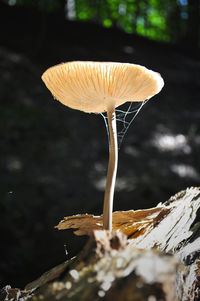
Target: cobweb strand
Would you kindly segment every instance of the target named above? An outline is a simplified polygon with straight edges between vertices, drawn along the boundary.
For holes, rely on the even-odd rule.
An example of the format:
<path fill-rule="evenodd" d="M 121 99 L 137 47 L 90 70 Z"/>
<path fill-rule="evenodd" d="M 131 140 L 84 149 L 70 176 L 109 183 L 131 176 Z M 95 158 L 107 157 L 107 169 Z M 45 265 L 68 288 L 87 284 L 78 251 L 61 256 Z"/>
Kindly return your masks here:
<path fill-rule="evenodd" d="M 149 99 L 148 99 L 140 103 L 135 107 L 133 102 L 129 103 L 129 105 L 126 111 L 118 109 L 115 110 L 116 114 L 117 129 L 118 131 L 117 135 L 118 139 L 118 148 L 119 150 L 121 146 L 125 136 L 130 126 L 138 114 L 141 110 L 143 106 L 147 103 Z M 105 113 L 100 113 L 104 120 L 105 125 L 107 133 L 108 141 L 108 145 L 109 143 L 109 131 L 107 119 L 107 114 Z"/>

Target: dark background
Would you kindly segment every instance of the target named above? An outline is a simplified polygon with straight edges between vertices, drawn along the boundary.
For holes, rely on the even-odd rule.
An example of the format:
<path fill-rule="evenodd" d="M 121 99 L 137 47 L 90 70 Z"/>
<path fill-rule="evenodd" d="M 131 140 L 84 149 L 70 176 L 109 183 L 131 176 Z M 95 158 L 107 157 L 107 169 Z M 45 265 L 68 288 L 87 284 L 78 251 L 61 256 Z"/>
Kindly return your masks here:
<path fill-rule="evenodd" d="M 88 8 L 89 1 L 75 1 L 77 11 L 72 21 L 66 18 L 66 1 L 26 1 L 13 1 L 0 1 L 0 158 L 0 225 L 1 229 L 0 286 L 8 284 L 21 288 L 50 268 L 77 254 L 85 243 L 86 238 L 75 237 L 70 231 L 59 232 L 53 228 L 64 216 L 87 212 L 98 215 L 102 213 L 105 180 L 108 157 L 107 137 L 103 119 L 100 115 L 82 113 L 67 108 L 53 99 L 41 80 L 42 73 L 49 67 L 56 64 L 73 60 L 119 61 L 140 64 L 160 73 L 165 81 L 165 86 L 161 92 L 147 103 L 130 127 L 121 147 L 119 155 L 119 164 L 114 206 L 114 210 L 122 210 L 148 208 L 166 200 L 172 195 L 186 187 L 199 185 L 200 175 L 199 155 L 200 135 L 200 103 L 199 94 L 200 78 L 199 45 L 199 1 L 180 1 L 179 6 L 175 5 L 176 1 L 159 1 L 169 6 L 159 8 L 161 16 L 165 16 L 165 27 L 152 23 L 148 13 L 149 6 L 148 1 L 139 1 L 146 5 L 138 8 L 135 1 L 104 1 L 98 6 L 99 1 L 93 1 L 93 15 Z M 131 12 L 132 19 L 126 14 L 113 15 L 109 5 L 115 3 L 113 10 L 122 3 L 133 3 L 135 10 Z M 70 255 L 65 255 L 65 244 Z M 143 28 L 140 24 L 143 16 Z"/>

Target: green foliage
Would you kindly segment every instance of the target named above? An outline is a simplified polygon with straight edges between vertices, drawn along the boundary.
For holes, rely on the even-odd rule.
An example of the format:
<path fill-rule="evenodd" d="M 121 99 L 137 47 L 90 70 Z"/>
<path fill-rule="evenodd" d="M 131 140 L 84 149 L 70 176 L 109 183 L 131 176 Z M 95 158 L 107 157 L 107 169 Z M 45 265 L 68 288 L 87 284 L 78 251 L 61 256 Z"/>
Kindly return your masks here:
<path fill-rule="evenodd" d="M 196 10 L 191 0 L 179 0 L 175 1 L 169 0 L 90 0 L 0 0 L 6 2 L 10 5 L 20 5 L 36 7 L 42 11 L 51 12 L 61 9 L 66 11 L 68 18 L 83 21 L 93 21 L 98 23 L 105 27 L 117 26 L 128 33 L 136 33 L 157 40 L 176 42 L 183 40 L 188 33 L 192 31 L 187 28 L 191 28 L 191 21 L 193 23 L 192 27 L 197 29 L 200 33 L 199 23 L 197 20 L 193 22 L 191 12 Z M 195 26 L 194 22 L 198 22 Z"/>
<path fill-rule="evenodd" d="M 164 0 L 140 0 L 142 1 L 134 0 L 74 0 L 75 5 L 74 8 L 74 19 L 81 20 L 92 20 L 101 24 L 105 27 L 117 26 L 128 33 L 136 33 L 156 40 L 171 41 L 172 30 L 174 32 L 174 26 L 170 27 L 171 21 L 171 16 L 175 17 L 176 22 L 181 23 L 183 28 L 187 20 L 183 20 L 181 13 L 185 10 L 185 6 L 180 3 L 187 3 L 187 0 L 178 1 Z"/>

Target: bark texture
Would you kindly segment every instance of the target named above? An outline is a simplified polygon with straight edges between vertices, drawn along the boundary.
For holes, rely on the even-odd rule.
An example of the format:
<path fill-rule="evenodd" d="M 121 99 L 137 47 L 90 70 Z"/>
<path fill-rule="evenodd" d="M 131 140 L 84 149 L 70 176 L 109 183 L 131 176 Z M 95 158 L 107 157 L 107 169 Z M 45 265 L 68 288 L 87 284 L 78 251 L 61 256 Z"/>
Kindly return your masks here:
<path fill-rule="evenodd" d="M 34 301 L 39 300 L 49 301 L 54 300 L 112 300 L 137 301 L 142 300 L 153 301 L 160 300 L 173 301 L 200 300 L 200 192 L 200 188 L 192 187 L 175 195 L 163 204 L 159 204 L 156 208 L 145 210 L 118 212 L 113 213 L 113 232 L 102 230 L 102 217 L 95 217 L 91 215 L 80 215 L 66 218 L 56 227 L 60 229 L 75 228 L 78 235 L 86 234 L 90 235 L 88 242 L 80 254 L 47 272 L 38 279 L 27 285 L 24 291 L 13 289 L 8 286 L 2 289 L 0 294 L 2 300 L 25 300 L 29 298 Z"/>

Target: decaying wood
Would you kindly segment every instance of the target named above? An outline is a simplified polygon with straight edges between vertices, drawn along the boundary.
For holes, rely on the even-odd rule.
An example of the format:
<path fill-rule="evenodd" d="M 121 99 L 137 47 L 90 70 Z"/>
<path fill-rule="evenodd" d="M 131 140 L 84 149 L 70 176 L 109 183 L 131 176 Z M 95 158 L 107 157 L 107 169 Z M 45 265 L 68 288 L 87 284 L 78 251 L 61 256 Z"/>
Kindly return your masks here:
<path fill-rule="evenodd" d="M 157 207 L 159 208 L 153 208 L 144 210 L 140 210 L 134 211 L 135 210 L 123 211 L 118 211 L 113 213 L 113 222 L 112 227 L 113 231 L 119 230 L 123 233 L 128 236 L 129 239 L 136 237 L 149 230 L 169 212 L 170 208 L 163 208 Z M 86 235 L 90 236 L 94 230 L 103 230 L 103 220 L 102 216 L 96 216 L 89 214 L 80 214 L 77 215 L 66 217 L 55 227 L 60 230 L 73 229 L 79 229 L 74 231 L 74 234 L 78 235 Z"/>
<path fill-rule="evenodd" d="M 20 300 L 25 300 L 29 298 L 34 301 L 41 300 L 47 301 L 54 300 L 81 300 L 85 301 L 96 300 L 134 300 L 145 300 L 152 301 L 157 300 L 178 301 L 200 300 L 200 192 L 200 188 L 190 188 L 177 194 L 168 201 L 154 208 L 146 210 L 115 212 L 113 216 L 113 232 L 101 230 L 102 224 L 102 217 L 95 217 L 91 215 L 81 215 L 65 218 L 56 228 L 61 229 L 79 229 L 74 232 L 78 235 L 91 235 L 85 247 L 79 255 L 54 268 L 35 281 L 26 286 L 24 295 L 20 294 Z M 1 293 L 8 300 L 19 300 L 10 296 L 4 287 Z"/>
<path fill-rule="evenodd" d="M 0 301 L 7 300 L 16 300 L 18 301 L 23 300 L 30 299 L 32 295 L 32 290 L 21 290 L 17 288 L 11 288 L 11 287 L 9 284 L 2 289 L 0 291 Z"/>

